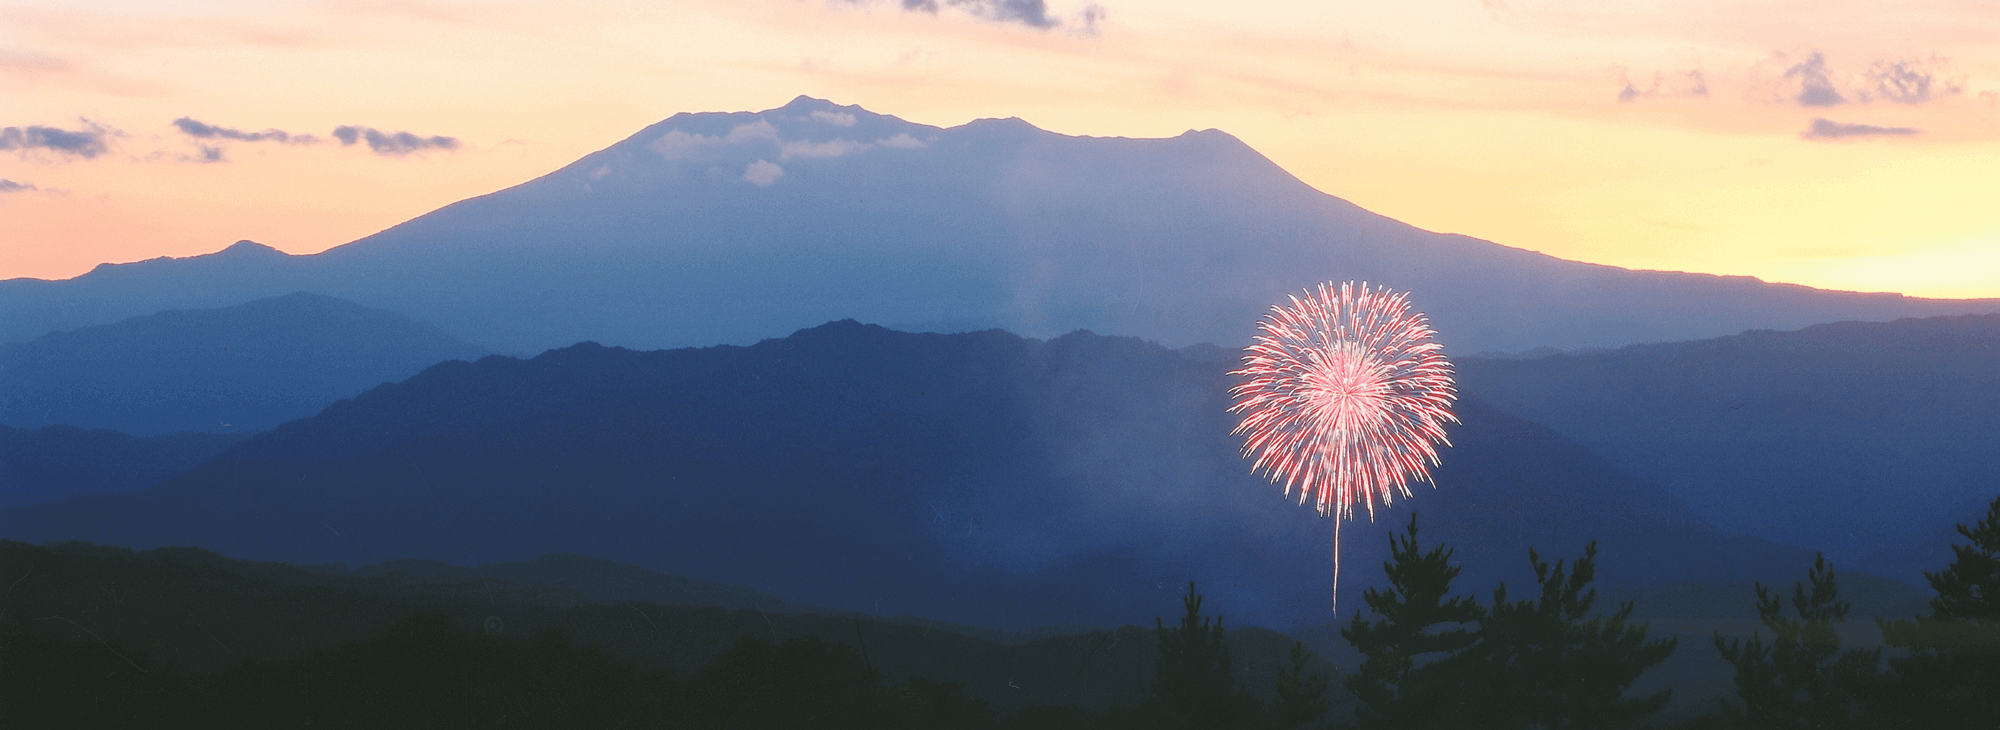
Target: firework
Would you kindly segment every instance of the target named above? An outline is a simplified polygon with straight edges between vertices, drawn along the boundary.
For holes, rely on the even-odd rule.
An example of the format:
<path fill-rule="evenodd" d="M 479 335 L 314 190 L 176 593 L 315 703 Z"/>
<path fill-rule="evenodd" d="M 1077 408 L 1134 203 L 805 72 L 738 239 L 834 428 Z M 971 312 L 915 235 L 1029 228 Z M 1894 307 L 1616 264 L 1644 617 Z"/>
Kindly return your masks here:
<path fill-rule="evenodd" d="M 1321 515 L 1334 518 L 1334 583 L 1337 603 L 1340 521 L 1352 518 L 1357 504 L 1373 519 L 1378 498 L 1386 508 L 1398 493 L 1408 499 L 1411 481 L 1431 482 L 1430 468 L 1440 464 L 1436 444 L 1449 446 L 1443 424 L 1456 421 L 1450 409 L 1456 398 L 1452 367 L 1443 355 L 1423 314 L 1411 312 L 1405 295 L 1348 281 L 1335 288 L 1329 281 L 1290 299 L 1290 306 L 1273 306 L 1244 358 L 1245 368 L 1230 373 L 1247 379 L 1230 391 L 1236 400 L 1229 410 L 1243 416 L 1233 433 L 1245 436 L 1243 456 L 1254 459 L 1252 469 L 1283 485 L 1287 498 L 1296 488 L 1301 505 L 1312 499 Z"/>

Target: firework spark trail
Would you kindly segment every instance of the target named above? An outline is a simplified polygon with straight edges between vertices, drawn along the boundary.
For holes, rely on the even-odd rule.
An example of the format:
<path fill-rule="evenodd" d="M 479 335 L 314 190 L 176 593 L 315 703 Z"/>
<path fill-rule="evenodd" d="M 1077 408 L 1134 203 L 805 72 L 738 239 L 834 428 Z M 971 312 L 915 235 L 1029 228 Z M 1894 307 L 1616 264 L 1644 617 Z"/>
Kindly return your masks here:
<path fill-rule="evenodd" d="M 1290 306 L 1273 306 L 1243 359 L 1245 367 L 1229 374 L 1248 378 L 1230 391 L 1237 400 L 1228 411 L 1244 415 L 1233 433 L 1246 436 L 1242 453 L 1289 497 L 1296 486 L 1301 504 L 1313 498 L 1320 515 L 1334 518 L 1334 585 L 1337 616 L 1340 521 L 1352 518 L 1357 502 L 1374 518 L 1376 498 L 1389 507 L 1398 491 L 1408 499 L 1410 481 L 1431 481 L 1429 469 L 1440 464 L 1436 444 L 1449 445 L 1443 424 L 1457 422 L 1450 409 L 1456 398 L 1451 364 L 1445 359 L 1424 314 L 1410 312 L 1406 295 L 1349 281 L 1335 289 L 1329 281 L 1290 299 Z"/>

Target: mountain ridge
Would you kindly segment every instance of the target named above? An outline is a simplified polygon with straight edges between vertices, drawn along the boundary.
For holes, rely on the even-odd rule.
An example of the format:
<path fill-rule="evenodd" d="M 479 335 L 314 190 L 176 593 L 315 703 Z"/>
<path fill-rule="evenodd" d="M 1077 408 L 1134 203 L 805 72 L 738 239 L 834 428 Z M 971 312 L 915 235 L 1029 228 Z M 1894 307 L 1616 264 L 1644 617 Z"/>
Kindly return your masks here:
<path fill-rule="evenodd" d="M 497 351 L 525 355 L 587 339 L 642 349 L 752 343 L 838 318 L 969 330 L 1000 328 L 1046 339 L 1079 328 L 1173 344 L 1242 345 L 1269 304 L 1322 281 L 1358 279 L 1409 291 L 1453 352 L 1514 351 L 1694 339 L 1758 328 L 1792 328 L 1835 320 L 2000 311 L 2000 300 L 1923 300 L 1900 295 L 1829 292 L 1738 277 L 1628 270 L 1576 262 L 1462 236 L 1421 231 L 1313 189 L 1227 133 L 1194 132 L 1163 139 L 1081 138 L 1042 131 L 1025 122 L 980 121 L 946 129 L 804 97 L 766 112 L 678 114 L 522 185 L 453 203 L 370 236 L 314 255 L 275 257 L 258 250 L 150 265 L 143 276 L 110 270 L 61 282 L 0 281 L 0 341 L 196 302 L 212 307 L 285 291 L 313 290 L 406 314 Z"/>
<path fill-rule="evenodd" d="M 209 463 L 144 493 L 74 499 L 0 512 L 6 536 L 33 541 L 76 539 L 138 547 L 189 543 L 242 558 L 359 565 L 403 557 L 476 565 L 565 551 L 752 588 L 805 604 L 1016 631 L 1047 625 L 1117 625 L 1153 617 L 1192 578 L 1247 622 L 1280 627 L 1325 620 L 1328 525 L 1246 470 L 1226 412 L 1226 365 L 1187 359 L 1153 342 L 1080 333 L 1042 342 L 997 331 L 954 335 L 900 333 L 848 320 L 755 345 L 643 352 L 585 344 L 522 360 L 500 356 L 442 364 L 245 441 Z M 1469 584 L 1526 583 L 1526 547 L 1564 556 L 1599 538 L 1602 582 L 1640 585 L 1706 578 L 1777 581 L 1802 573 L 1811 552 L 1715 532 L 1665 491 L 1625 474 L 1554 433 L 1466 399 L 1437 483 L 1387 511 L 1379 523 L 1346 526 L 1345 562 L 1362 567 L 1387 557 L 1381 534 L 1400 531 L 1414 507 L 1430 536 L 1457 545 Z M 1344 606 L 1369 582 L 1346 581 Z"/>
<path fill-rule="evenodd" d="M 80 329 L 46 334 L 30 341 L 0 345 L 0 370 L 9 376 L 0 383 L 0 422 L 17 427 L 59 423 L 151 436 L 190 431 L 251 432 L 314 413 L 337 400 L 386 381 L 401 380 L 441 360 L 476 357 L 486 351 L 405 316 L 322 295 L 300 292 L 217 309 L 171 310 Z"/>
<path fill-rule="evenodd" d="M 1921 571 L 1937 569 L 1937 555 L 1955 523 L 2000 493 L 2000 394 L 2000 315 L 1966 315 L 1879 322 L 1824 323 L 1792 332 L 1752 331 L 1710 340 L 1634 345 L 1614 350 L 1522 360 L 1458 360 L 1459 386 L 1516 416 L 1546 425 L 1632 473 L 1671 490 L 1720 529 L 1797 544 L 1811 535 L 1827 536 L 1826 550 L 1838 563 L 1922 585 Z"/>

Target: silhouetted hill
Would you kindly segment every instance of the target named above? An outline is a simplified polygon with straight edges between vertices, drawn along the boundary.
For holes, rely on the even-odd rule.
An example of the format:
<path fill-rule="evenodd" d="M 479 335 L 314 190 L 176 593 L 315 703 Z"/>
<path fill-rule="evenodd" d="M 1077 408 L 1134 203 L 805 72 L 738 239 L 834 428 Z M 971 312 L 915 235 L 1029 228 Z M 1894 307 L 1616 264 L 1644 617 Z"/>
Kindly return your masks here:
<path fill-rule="evenodd" d="M 212 459 L 248 434 L 187 433 L 148 437 L 138 437 L 105 429 L 86 430 L 70 426 L 49 426 L 34 430 L 0 426 L 0 506 L 34 504 L 72 495 L 137 491 Z"/>
<path fill-rule="evenodd" d="M 598 645 L 611 659 L 684 677 L 711 662 L 743 636 L 777 643 L 808 638 L 858 647 L 892 686 L 910 677 L 963 684 L 966 692 L 1008 715 L 1030 705 L 1077 704 L 1094 710 L 1147 699 L 1158 649 L 1152 626 L 1081 632 L 1004 645 L 932 628 L 849 614 L 798 614 L 643 601 L 600 602 L 557 588 L 475 578 L 331 575 L 293 566 L 232 560 L 198 549 L 170 548 L 142 552 L 78 543 L 39 547 L 0 539 L 0 576 L 12 587 L 0 619 L 0 638 L 19 630 L 49 640 L 123 652 L 123 656 L 198 674 L 235 666 L 270 672 L 286 657 L 368 639 L 414 612 L 441 612 L 462 630 L 479 630 L 514 643 L 556 628 L 580 646 Z M 1274 632 L 1252 628 L 1231 630 L 1229 640 L 1237 676 L 1253 692 L 1268 697 L 1276 668 L 1286 663 L 1292 639 Z M 1160 605 L 1154 614 L 1171 618 L 1181 612 L 1178 605 Z"/>
<path fill-rule="evenodd" d="M 41 337 L 0 347 L 0 423 L 30 428 L 51 424 L 113 429 L 142 436 L 189 431 L 244 433 L 265 430 L 287 420 L 312 415 L 338 399 L 354 395 L 381 383 L 404 379 L 442 360 L 477 358 L 485 351 L 403 316 L 320 295 L 297 293 L 220 309 L 171 311 Z"/>
<path fill-rule="evenodd" d="M 1630 346 L 1613 351 L 1518 360 L 1468 360 L 1458 363 L 1461 388 L 1511 414 L 1548 426 L 1629 472 L 1666 487 L 1707 520 L 1725 531 L 1823 547 L 1842 567 L 1878 572 L 1921 585 L 1920 570 L 1937 570 L 1949 557 L 1950 524 L 1976 519 L 1979 508 L 2000 492 L 2000 315 L 1820 324 L 1794 332 L 1756 331 L 1705 341 Z"/>
<path fill-rule="evenodd" d="M 141 494 L 80 498 L 4 512 L 5 535 L 36 542 L 74 538 L 129 546 L 195 545 L 250 559 L 357 565 L 409 557 L 472 566 L 564 551 L 753 588 L 798 603 L 883 615 L 905 614 L 1010 631 L 1050 625 L 1113 626 L 1157 616 L 1192 578 L 1241 625 L 1290 626 L 1325 620 L 1332 526 L 1247 471 L 1228 413 L 1226 365 L 1189 359 L 1150 342 L 1077 333 L 1045 342 L 994 331 L 956 335 L 901 333 L 844 321 L 752 346 L 636 353 L 587 343 L 524 360 L 502 357 L 441 364 L 241 443 L 216 460 Z M 1792 578 L 1811 560 L 1806 551 L 1716 533 L 1660 488 L 1618 471 L 1573 442 L 1468 399 L 1436 482 L 1374 524 L 1347 524 L 1345 606 L 1354 607 L 1386 552 L 1384 532 L 1402 527 L 1412 506 L 1423 513 L 1426 533 L 1458 545 L 1469 585 L 1527 581 L 1526 547 L 1564 556 L 1599 538 L 1607 585 Z"/>
<path fill-rule="evenodd" d="M 445 578 L 461 581 L 494 581 L 516 585 L 543 585 L 571 591 L 592 600 L 610 602 L 634 601 L 675 605 L 696 605 L 790 613 L 808 613 L 809 607 L 790 604 L 749 588 L 675 575 L 585 556 L 570 554 L 549 554 L 531 560 L 464 568 L 436 561 L 401 559 L 355 569 L 352 575 L 369 576 L 397 573 L 422 579 Z"/>
<path fill-rule="evenodd" d="M 1737 277 L 1631 270 L 1568 261 L 1466 237 L 1425 232 L 1312 189 L 1228 133 L 1204 129 L 1165 139 L 1071 137 L 1040 130 L 1019 119 L 981 119 L 948 130 L 803 97 L 766 112 L 678 114 L 538 179 L 449 206 L 319 255 L 293 257 L 246 241 L 209 256 L 102 266 L 72 281 L 0 281 L 0 342 L 178 308 L 223 306 L 294 291 L 315 291 L 406 314 L 498 351 L 523 355 L 584 340 L 637 348 L 746 344 L 844 317 L 914 330 L 963 331 L 997 327 L 1040 338 L 1082 328 L 1181 346 L 1201 342 L 1243 345 L 1270 304 L 1322 281 L 1357 279 L 1409 290 L 1453 352 L 1617 345 L 1718 336 L 1755 328 L 1793 328 L 1827 321 L 2000 311 L 2000 300 L 1956 301 L 1816 290 Z"/>

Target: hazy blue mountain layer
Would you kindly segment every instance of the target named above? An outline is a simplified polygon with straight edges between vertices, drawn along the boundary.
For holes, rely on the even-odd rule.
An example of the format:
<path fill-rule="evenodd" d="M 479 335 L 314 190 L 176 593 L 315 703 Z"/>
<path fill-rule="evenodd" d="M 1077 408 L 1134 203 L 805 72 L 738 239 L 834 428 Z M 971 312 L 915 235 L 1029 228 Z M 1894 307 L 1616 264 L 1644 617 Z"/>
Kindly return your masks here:
<path fill-rule="evenodd" d="M 266 430 L 282 422 L 314 414 L 341 398 L 352 396 L 384 382 L 402 380 L 442 360 L 478 358 L 486 351 L 407 317 L 316 294 L 296 293 L 219 309 L 169 311 L 71 331 L 52 333 L 0 348 L 0 424 L 28 428 L 58 423 L 147 435 L 194 431 L 244 433 Z"/>
<path fill-rule="evenodd" d="M 75 495 L 126 492 L 141 490 L 210 460 L 248 434 L 185 433 L 141 438 L 108 429 L 84 429 L 64 425 L 30 429 L 0 426 L 0 506 L 33 504 Z"/>
<path fill-rule="evenodd" d="M 1078 333 L 1044 342 L 995 331 L 956 335 L 909 334 L 842 321 L 753 346 L 635 352 L 586 343 L 525 360 L 502 357 L 442 364 L 247 440 L 211 462 L 144 493 L 74 499 L 5 511 L 4 536 L 29 541 L 80 539 L 131 546 L 196 545 L 241 558 L 358 565 L 409 557 L 472 566 L 564 551 L 753 588 L 799 603 L 883 615 L 908 614 L 1007 630 L 1049 625 L 1117 625 L 1158 615 L 1194 579 L 1244 625 L 1291 626 L 1325 621 L 1331 525 L 1246 470 L 1227 412 L 1227 365 L 1137 340 Z M 1346 525 L 1346 608 L 1378 577 L 1388 529 L 1400 529 L 1414 507 L 1429 538 L 1456 544 L 1469 590 L 1487 590 L 1499 578 L 1526 585 L 1526 548 L 1565 557 L 1598 538 L 1605 584 L 1796 579 L 1811 556 L 1800 549 L 1720 535 L 1664 490 L 1622 472 L 1556 433 L 1467 399 L 1437 481 L 1380 518 Z"/>
<path fill-rule="evenodd" d="M 1951 525 L 1977 514 L 2000 490 L 2000 315 L 1820 324 L 1793 332 L 1754 331 L 1705 341 L 1630 346 L 1613 351 L 1522 360 L 1464 360 L 1458 363 L 1461 388 L 1502 410 L 1549 427 L 1622 468 L 1670 490 L 1702 518 L 1727 532 L 1757 535 L 1781 542 L 1822 546 L 1844 566 L 1871 570 L 1921 584 L 1921 570 L 1935 570 L 1950 558 Z"/>
<path fill-rule="evenodd" d="M 314 291 L 405 314 L 497 351 L 524 356 L 583 340 L 643 349 L 749 343 L 843 317 L 909 330 L 964 331 L 996 327 L 1041 338 L 1083 328 L 1172 344 L 1244 344 L 1268 306 L 1321 281 L 1359 279 L 1412 291 L 1414 304 L 1432 316 L 1448 349 L 1461 353 L 1673 341 L 1834 321 L 2000 311 L 2000 300 L 1950 301 L 1824 291 L 1735 277 L 1636 271 L 1572 262 L 1462 236 L 1424 232 L 1312 189 L 1227 133 L 1205 129 L 1168 139 L 1074 138 L 1038 129 L 1018 119 L 980 120 L 945 130 L 805 97 L 759 113 L 679 114 L 536 180 L 454 204 L 320 255 L 291 257 L 247 241 L 210 256 L 103 266 L 73 281 L 0 281 L 0 342 L 171 309 L 224 306 L 295 291 Z"/>

